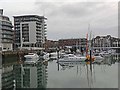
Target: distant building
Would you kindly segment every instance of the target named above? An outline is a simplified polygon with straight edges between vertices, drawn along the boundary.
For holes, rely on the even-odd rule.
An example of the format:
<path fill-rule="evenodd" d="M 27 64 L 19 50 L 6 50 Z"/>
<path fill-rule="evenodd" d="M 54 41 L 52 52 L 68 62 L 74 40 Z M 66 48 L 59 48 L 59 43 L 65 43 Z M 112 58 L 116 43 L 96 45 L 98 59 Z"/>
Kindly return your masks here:
<path fill-rule="evenodd" d="M 13 28 L 12 30 L 13 27 L 11 21 L 10 22 L 9 17 L 3 15 L 3 9 L 0 9 L 0 51 L 2 48 L 2 51 L 13 50 Z"/>
<path fill-rule="evenodd" d="M 51 49 L 56 49 L 58 46 L 58 41 L 50 40 L 46 40 L 44 46 L 47 51 Z"/>
<path fill-rule="evenodd" d="M 43 44 L 45 43 L 46 31 L 46 25 L 45 20 L 48 19 L 43 16 L 33 15 L 25 15 L 23 16 L 14 16 L 14 28 L 15 32 L 14 41 L 15 42 L 14 46 L 15 50 L 17 48 L 34 49 L 37 48 L 35 49 L 43 48 Z"/>
<path fill-rule="evenodd" d="M 16 83 L 16 88 L 46 88 L 47 84 L 47 76 L 48 78 L 47 73 L 47 66 L 42 63 L 43 62 L 37 62 L 39 63 L 25 64 L 18 64 L 14 65 L 14 75 Z"/>
<path fill-rule="evenodd" d="M 118 38 L 112 37 L 109 35 L 105 36 L 96 36 L 96 37 L 92 39 L 92 46 L 95 47 L 117 47 L 120 43 L 120 39 Z"/>
<path fill-rule="evenodd" d="M 76 47 L 80 49 L 82 48 L 86 48 L 87 39 L 85 38 L 79 38 L 75 39 L 61 39 L 58 41 L 59 45 L 59 47 L 64 48 L 67 46 L 74 47 Z"/>

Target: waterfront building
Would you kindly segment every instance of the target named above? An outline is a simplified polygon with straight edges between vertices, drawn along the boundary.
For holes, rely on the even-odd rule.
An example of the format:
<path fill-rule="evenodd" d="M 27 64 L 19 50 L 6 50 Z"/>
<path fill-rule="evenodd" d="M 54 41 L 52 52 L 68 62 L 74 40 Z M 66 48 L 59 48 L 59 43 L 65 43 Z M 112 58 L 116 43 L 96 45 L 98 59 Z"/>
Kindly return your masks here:
<path fill-rule="evenodd" d="M 14 42 L 15 42 L 14 46 L 15 50 L 17 48 L 34 49 L 38 49 L 43 48 L 43 44 L 45 43 L 46 33 L 46 26 L 47 26 L 45 22 L 45 20 L 46 20 L 48 19 L 43 16 L 33 15 L 24 15 L 22 16 L 14 16 L 14 28 L 15 32 L 14 37 Z"/>
<path fill-rule="evenodd" d="M 112 37 L 109 35 L 105 36 L 96 36 L 96 37 L 92 39 L 92 46 L 95 47 L 117 47 L 119 43 L 120 39 L 118 38 Z"/>
<path fill-rule="evenodd" d="M 45 40 L 45 42 L 44 47 L 46 51 L 55 50 L 56 50 L 56 49 L 58 46 L 58 41 L 50 40 Z"/>
<path fill-rule="evenodd" d="M 85 50 L 86 46 L 87 40 L 86 38 L 78 38 L 76 39 L 61 39 L 57 42 L 59 43 L 59 47 L 64 48 L 67 46 L 72 47 L 77 47 L 79 49 L 84 48 Z"/>
<path fill-rule="evenodd" d="M 96 36 L 96 37 L 92 39 L 92 46 L 95 47 L 110 47 L 111 45 L 111 36 L 110 35 L 108 36 Z"/>
<path fill-rule="evenodd" d="M 3 90 L 6 89 L 13 89 L 15 85 L 14 81 L 13 70 L 13 65 L 9 66 L 6 66 L 2 68 L 1 81 L 2 81 L 1 85 L 2 83 L 2 88 Z"/>
<path fill-rule="evenodd" d="M 20 64 L 14 65 L 14 73 L 16 84 L 16 88 L 46 88 L 47 82 L 47 66 L 46 65 L 42 65 L 44 64 L 40 62 L 36 63 L 27 64 L 23 63 L 25 64 Z"/>
<path fill-rule="evenodd" d="M 3 9 L 0 9 L 0 50 L 4 51 L 13 50 L 13 28 L 12 30 L 13 27 L 11 22 L 9 18 L 9 17 L 3 15 Z"/>

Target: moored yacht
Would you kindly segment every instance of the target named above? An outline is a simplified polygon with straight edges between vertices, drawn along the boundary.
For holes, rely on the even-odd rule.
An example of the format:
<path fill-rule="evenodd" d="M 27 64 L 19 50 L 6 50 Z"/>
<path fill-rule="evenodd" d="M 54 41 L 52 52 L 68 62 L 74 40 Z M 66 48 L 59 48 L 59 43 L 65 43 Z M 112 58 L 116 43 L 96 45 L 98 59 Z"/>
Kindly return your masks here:
<path fill-rule="evenodd" d="M 99 53 L 98 53 L 94 54 L 95 61 L 96 60 L 103 60 L 105 58 Z"/>
<path fill-rule="evenodd" d="M 64 56 L 64 57 L 59 59 L 59 62 L 76 62 L 85 61 L 86 57 L 84 56 L 77 56 L 73 54 L 67 54 L 65 55 Z"/>

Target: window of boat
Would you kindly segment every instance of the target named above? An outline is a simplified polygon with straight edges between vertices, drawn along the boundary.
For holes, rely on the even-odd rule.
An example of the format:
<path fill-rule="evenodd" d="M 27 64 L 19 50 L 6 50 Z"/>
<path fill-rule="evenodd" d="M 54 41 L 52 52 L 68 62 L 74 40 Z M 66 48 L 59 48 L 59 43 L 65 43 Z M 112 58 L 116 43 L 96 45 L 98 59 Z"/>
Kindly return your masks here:
<path fill-rule="evenodd" d="M 95 56 L 99 56 L 99 54 L 95 54 Z"/>
<path fill-rule="evenodd" d="M 73 57 L 75 55 L 70 54 L 72 55 L 69 55 L 69 57 Z"/>
<path fill-rule="evenodd" d="M 64 58 L 68 58 L 70 56 L 66 55 L 65 54 Z"/>
<path fill-rule="evenodd" d="M 33 53 L 29 53 L 29 55 L 33 55 Z"/>

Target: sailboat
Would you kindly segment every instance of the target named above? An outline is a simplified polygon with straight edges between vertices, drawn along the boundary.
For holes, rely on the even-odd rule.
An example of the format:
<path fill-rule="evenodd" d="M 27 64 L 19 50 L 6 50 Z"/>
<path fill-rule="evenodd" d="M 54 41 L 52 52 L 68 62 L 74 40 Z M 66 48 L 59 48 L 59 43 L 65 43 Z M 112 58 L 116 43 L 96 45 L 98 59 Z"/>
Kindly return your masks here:
<path fill-rule="evenodd" d="M 92 45 L 91 45 L 91 42 L 92 41 L 91 38 L 93 37 L 91 36 L 92 35 L 92 31 L 90 31 L 90 36 L 89 36 L 89 40 L 88 40 L 88 32 L 86 38 L 87 38 L 87 42 L 86 42 L 86 61 L 87 63 L 90 63 L 90 62 L 93 63 L 94 61 L 100 57 L 95 55 L 92 53 Z M 90 24 L 89 23 L 88 30 L 90 30 Z M 90 42 L 90 43 L 89 42 Z M 89 44 L 88 43 L 89 43 Z M 101 56 L 100 56 L 101 57 Z"/>
<path fill-rule="evenodd" d="M 92 55 L 91 44 L 91 42 L 89 47 L 88 45 L 88 33 L 86 37 L 87 38 L 86 47 L 86 60 L 84 60 L 88 63 L 89 63 L 91 59 L 92 63 L 95 59 L 94 55 L 93 57 Z M 89 54 L 88 52 L 89 49 Z M 91 40 L 90 39 L 90 41 L 91 41 Z"/>
<path fill-rule="evenodd" d="M 86 51 L 86 61 L 89 62 L 90 62 L 90 60 L 93 62 L 100 62 L 104 59 L 100 54 L 96 54 L 94 53 L 93 55 L 92 51 L 91 40 L 91 36 L 92 32 L 90 32 L 90 37 L 89 38 L 90 42 L 88 47 L 88 33 L 87 36 Z M 89 27 L 88 29 L 90 29 L 90 24 Z M 88 55 L 88 51 L 89 49 L 89 53 Z"/>

